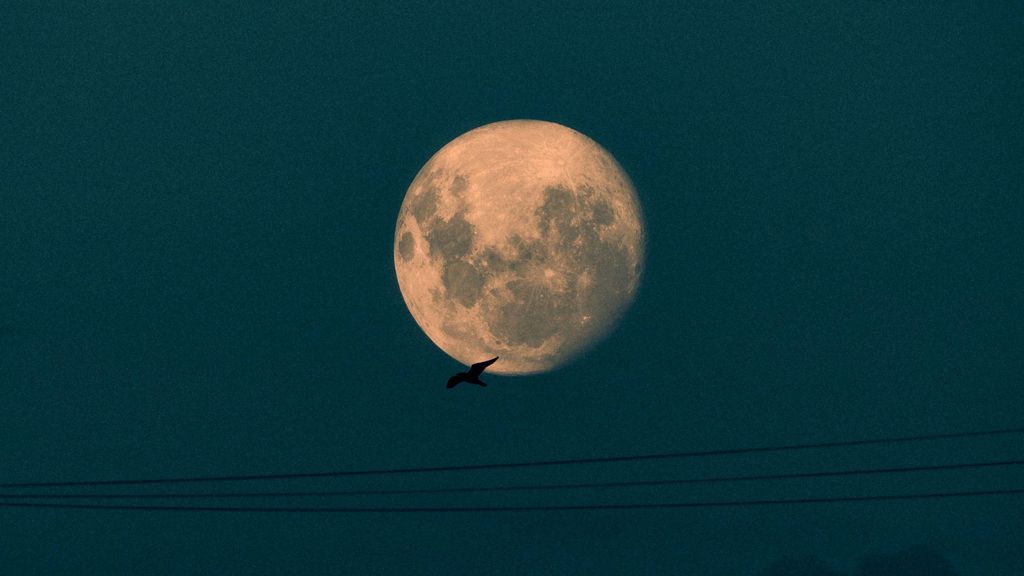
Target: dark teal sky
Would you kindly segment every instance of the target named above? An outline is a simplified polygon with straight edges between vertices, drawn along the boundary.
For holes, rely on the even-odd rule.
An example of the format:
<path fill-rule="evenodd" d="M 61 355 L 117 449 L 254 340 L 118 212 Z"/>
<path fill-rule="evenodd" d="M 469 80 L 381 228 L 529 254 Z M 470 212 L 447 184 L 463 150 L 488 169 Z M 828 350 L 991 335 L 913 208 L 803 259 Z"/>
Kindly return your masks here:
<path fill-rule="evenodd" d="M 1024 377 L 1024 7 L 1018 2 L 716 2 L 550 8 L 519 3 L 285 2 L 172 3 L 32 2 L 6 3 L 0 24 L 0 482 L 294 472 L 568 458 L 810 442 L 1021 426 Z M 1005 576 L 1023 574 L 1024 500 L 1012 496 L 935 501 L 697 510 L 437 515 L 272 515 L 0 510 L 0 572 L 15 574 L 496 574 L 899 575 L 916 573 Z M 650 234 L 646 274 L 636 303 L 610 338 L 562 371 L 526 378 L 491 376 L 489 389 L 443 389 L 456 364 L 424 337 L 404 306 L 391 265 L 394 224 L 406 188 L 422 164 L 446 142 L 481 124 L 512 118 L 550 119 L 585 133 L 613 153 L 636 184 Z M 632 479 L 973 461 L 1024 456 L 1020 436 L 830 452 L 577 468 L 268 485 L 273 489 L 425 486 Z M 335 505 L 500 505 L 764 498 L 1022 487 L 1020 468 L 910 476 L 548 494 L 482 494 L 329 501 Z"/>

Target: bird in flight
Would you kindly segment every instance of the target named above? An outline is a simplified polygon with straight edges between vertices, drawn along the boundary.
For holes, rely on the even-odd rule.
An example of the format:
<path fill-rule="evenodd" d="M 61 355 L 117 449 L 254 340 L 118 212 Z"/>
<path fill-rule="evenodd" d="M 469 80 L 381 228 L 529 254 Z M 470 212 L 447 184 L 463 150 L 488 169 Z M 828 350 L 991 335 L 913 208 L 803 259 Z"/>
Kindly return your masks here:
<path fill-rule="evenodd" d="M 450 389 L 463 382 L 475 384 L 485 388 L 487 384 L 479 380 L 479 376 L 485 369 L 496 361 L 498 357 L 488 360 L 473 364 L 468 372 L 459 372 L 449 378 L 447 383 L 446 388 Z"/>

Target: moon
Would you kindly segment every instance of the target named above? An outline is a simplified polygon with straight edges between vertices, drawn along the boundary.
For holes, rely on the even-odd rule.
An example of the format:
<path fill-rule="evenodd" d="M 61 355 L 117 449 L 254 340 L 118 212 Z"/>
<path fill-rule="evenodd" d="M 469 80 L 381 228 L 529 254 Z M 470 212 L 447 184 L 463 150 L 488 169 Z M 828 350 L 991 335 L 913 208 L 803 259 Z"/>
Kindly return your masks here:
<path fill-rule="evenodd" d="M 399 287 L 410 313 L 427 336 L 446 353 L 465 365 L 498 355 L 501 359 L 489 372 L 522 375 L 548 371 L 563 365 L 609 334 L 634 299 L 643 272 L 645 233 L 639 200 L 630 179 L 609 152 L 583 134 L 557 123 L 534 120 L 512 120 L 488 124 L 463 134 L 436 152 L 415 176 L 406 193 L 397 221 L 394 242 L 394 264 Z"/>

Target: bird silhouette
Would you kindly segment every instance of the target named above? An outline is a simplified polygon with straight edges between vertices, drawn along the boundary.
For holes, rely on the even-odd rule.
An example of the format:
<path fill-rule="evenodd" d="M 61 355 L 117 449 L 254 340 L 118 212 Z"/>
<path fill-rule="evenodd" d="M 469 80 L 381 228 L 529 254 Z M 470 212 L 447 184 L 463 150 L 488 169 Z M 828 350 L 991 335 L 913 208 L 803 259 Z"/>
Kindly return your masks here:
<path fill-rule="evenodd" d="M 459 372 L 449 378 L 447 383 L 446 388 L 450 389 L 463 382 L 475 384 L 485 388 L 487 384 L 479 380 L 479 376 L 485 369 L 496 361 L 499 358 L 497 357 L 471 365 L 469 372 Z"/>

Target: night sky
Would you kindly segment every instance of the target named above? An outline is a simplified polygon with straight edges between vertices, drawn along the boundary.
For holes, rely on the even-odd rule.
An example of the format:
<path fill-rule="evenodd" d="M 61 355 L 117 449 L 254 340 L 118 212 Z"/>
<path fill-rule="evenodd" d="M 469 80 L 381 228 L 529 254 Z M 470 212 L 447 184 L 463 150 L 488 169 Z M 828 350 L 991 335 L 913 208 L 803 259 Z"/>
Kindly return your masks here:
<path fill-rule="evenodd" d="M 521 2 L 53 2 L 6 2 L 0 19 L 0 482 L 287 473 L 547 460 L 820 442 L 1022 426 L 1024 414 L 1024 6 L 1020 2 L 866 1 L 599 3 L 552 9 Z M 9 574 L 677 574 L 740 576 L 1021 575 L 1024 571 L 1024 497 L 1018 496 L 703 509 L 411 514 L 276 514 L 0 509 L 0 573 Z M 609 338 L 558 371 L 527 377 L 489 376 L 489 388 L 443 386 L 459 365 L 427 339 L 405 308 L 392 267 L 394 225 L 407 187 L 425 161 L 448 141 L 482 124 L 515 117 L 556 121 L 588 135 L 610 151 L 634 180 L 649 235 L 645 272 L 636 302 Z M 205 486 L 150 486 L 148 491 L 397 488 L 649 479 L 966 462 L 1024 457 L 1021 435 L 951 441 L 633 463 Z M 1024 469 L 1017 467 L 915 474 L 552 492 L 447 494 L 245 501 L 251 506 L 500 506 L 761 499 L 1022 488 Z"/>

